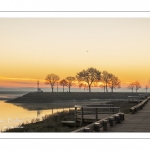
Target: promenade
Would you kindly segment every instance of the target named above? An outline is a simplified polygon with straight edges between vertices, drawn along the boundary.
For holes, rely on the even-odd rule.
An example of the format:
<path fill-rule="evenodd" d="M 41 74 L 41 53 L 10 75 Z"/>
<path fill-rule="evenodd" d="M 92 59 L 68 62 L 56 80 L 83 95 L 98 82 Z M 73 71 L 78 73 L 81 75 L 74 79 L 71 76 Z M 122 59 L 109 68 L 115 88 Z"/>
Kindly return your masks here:
<path fill-rule="evenodd" d="M 122 123 L 118 124 L 114 124 L 114 126 L 112 127 L 108 127 L 107 131 L 104 132 L 150 132 L 150 102 L 148 101 L 146 105 L 140 110 L 134 114 L 125 114 L 125 119 Z"/>

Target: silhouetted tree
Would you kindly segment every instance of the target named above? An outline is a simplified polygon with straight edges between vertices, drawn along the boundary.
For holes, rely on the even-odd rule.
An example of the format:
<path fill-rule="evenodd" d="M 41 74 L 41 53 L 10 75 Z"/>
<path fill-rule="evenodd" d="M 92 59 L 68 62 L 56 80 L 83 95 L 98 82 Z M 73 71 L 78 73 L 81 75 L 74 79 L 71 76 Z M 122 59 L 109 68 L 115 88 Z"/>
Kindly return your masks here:
<path fill-rule="evenodd" d="M 52 91 L 52 93 L 56 82 L 59 80 L 59 76 L 54 74 L 48 74 L 45 80 L 47 81 L 44 83 L 49 84 L 50 84 Z"/>
<path fill-rule="evenodd" d="M 91 68 L 93 67 L 89 68 L 86 70 L 82 70 L 81 72 L 77 73 L 76 77 L 79 83 L 85 82 L 85 84 L 86 82 L 89 90 L 89 92 L 91 92 L 91 88 L 92 84 L 97 82 L 100 81 L 101 76 L 101 72 L 95 68 Z"/>
<path fill-rule="evenodd" d="M 101 81 L 104 83 L 105 87 L 107 93 L 108 91 L 108 85 L 110 81 L 110 73 L 106 72 L 108 71 L 103 71 L 102 74 Z"/>
<path fill-rule="evenodd" d="M 64 86 L 67 86 L 67 81 L 64 79 L 59 82 L 59 83 L 62 87 L 63 85 L 63 93 L 64 91 Z"/>
<path fill-rule="evenodd" d="M 140 87 L 141 89 L 141 86 L 139 82 L 137 81 L 134 82 L 136 92 L 137 94 L 137 91 Z"/>
<path fill-rule="evenodd" d="M 82 88 L 83 86 L 84 90 L 85 93 L 85 89 L 88 87 L 86 83 L 79 83 L 79 88 Z"/>
<path fill-rule="evenodd" d="M 119 78 L 112 74 L 110 74 L 109 77 L 109 87 L 111 88 L 111 92 L 113 92 L 113 89 L 122 87 L 120 86 L 121 82 Z"/>
<path fill-rule="evenodd" d="M 132 82 L 132 84 L 131 82 L 127 88 L 132 90 L 132 94 L 133 92 L 133 90 L 135 86 L 134 82 Z"/>
<path fill-rule="evenodd" d="M 73 84 L 73 81 L 75 81 L 75 77 L 69 76 L 67 77 L 66 78 L 67 84 L 66 85 L 69 89 L 69 93 L 70 91 L 70 89 Z"/>
<path fill-rule="evenodd" d="M 105 91 L 105 84 L 103 83 L 98 86 L 104 89 L 104 93 Z"/>

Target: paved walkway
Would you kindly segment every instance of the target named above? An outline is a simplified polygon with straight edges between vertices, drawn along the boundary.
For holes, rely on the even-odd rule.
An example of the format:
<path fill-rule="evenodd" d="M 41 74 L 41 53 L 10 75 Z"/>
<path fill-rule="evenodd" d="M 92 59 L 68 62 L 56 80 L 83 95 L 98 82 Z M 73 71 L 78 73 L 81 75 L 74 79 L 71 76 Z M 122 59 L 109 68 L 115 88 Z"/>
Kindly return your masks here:
<path fill-rule="evenodd" d="M 142 110 L 140 110 L 134 114 L 125 114 L 125 120 L 120 124 L 114 124 L 114 126 L 113 127 L 109 127 L 107 131 L 108 132 L 150 132 L 150 102 L 149 100 L 145 106 L 144 106 Z"/>

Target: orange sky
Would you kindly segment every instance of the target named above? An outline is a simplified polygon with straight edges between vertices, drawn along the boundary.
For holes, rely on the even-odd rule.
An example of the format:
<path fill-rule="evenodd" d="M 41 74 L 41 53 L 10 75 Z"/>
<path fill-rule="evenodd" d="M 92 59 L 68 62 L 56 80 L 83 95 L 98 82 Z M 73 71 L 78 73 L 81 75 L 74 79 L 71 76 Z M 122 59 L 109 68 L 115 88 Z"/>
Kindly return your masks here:
<path fill-rule="evenodd" d="M 68 76 L 75 76 L 77 72 L 78 72 L 89 67 L 93 67 L 100 70 L 101 72 L 105 70 L 118 76 L 122 82 L 122 86 L 127 86 L 128 83 L 137 80 L 144 86 L 146 85 L 150 77 L 150 73 L 149 69 L 150 63 L 149 59 L 150 53 L 150 46 L 149 42 L 150 36 L 150 18 L 0 18 L 0 34 L 1 32 L 0 40 L 1 42 L 0 47 L 1 51 L 0 58 L 0 87 L 35 87 L 38 78 L 40 79 L 41 85 L 46 86 L 44 80 L 47 74 L 54 73 L 58 75 L 62 79 Z"/>

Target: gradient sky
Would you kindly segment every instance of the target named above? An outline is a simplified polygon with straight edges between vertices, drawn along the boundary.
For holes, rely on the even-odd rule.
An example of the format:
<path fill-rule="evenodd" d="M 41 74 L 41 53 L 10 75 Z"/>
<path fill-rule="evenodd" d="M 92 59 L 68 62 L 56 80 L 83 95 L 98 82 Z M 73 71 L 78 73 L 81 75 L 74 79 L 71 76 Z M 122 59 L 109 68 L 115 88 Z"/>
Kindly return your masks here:
<path fill-rule="evenodd" d="M 121 86 L 127 86 L 130 82 L 138 80 L 144 87 L 150 78 L 150 72 L 149 68 L 150 64 L 150 18 L 0 18 L 0 87 L 30 87 L 35 86 L 38 77 L 45 87 L 44 80 L 47 74 L 53 73 L 58 75 L 62 79 L 68 76 L 75 76 L 77 72 L 90 67 L 93 67 L 101 71 L 101 72 L 105 70 L 118 76 L 122 82 Z"/>

